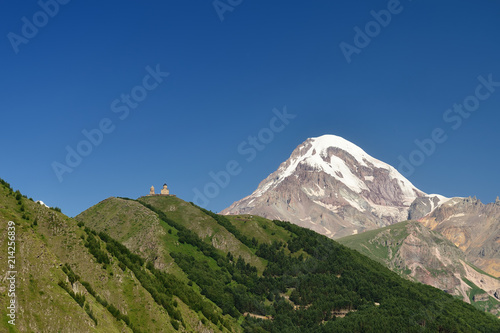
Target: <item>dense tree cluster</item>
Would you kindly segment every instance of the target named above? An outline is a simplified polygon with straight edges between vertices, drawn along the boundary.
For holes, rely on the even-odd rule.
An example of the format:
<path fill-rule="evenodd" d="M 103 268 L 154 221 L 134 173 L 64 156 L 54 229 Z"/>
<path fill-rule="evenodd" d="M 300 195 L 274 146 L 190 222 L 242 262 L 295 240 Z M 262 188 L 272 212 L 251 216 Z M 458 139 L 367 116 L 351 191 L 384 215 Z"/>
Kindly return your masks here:
<path fill-rule="evenodd" d="M 87 233 L 87 237 L 86 241 L 84 245 L 88 248 L 90 253 L 95 257 L 98 263 L 102 263 L 106 265 L 110 263 L 109 257 L 105 251 L 101 249 L 101 244 L 97 239 L 95 236 L 96 234 L 95 232 L 90 230 L 89 228 L 84 228 Z"/>
<path fill-rule="evenodd" d="M 9 190 L 9 193 L 12 193 L 13 191 L 13 189 L 12 189 L 10 184 L 4 180 L 0 178 L 0 183 L 1 185 Z"/>
<path fill-rule="evenodd" d="M 190 279 L 198 284 L 202 289 L 202 294 L 209 298 L 222 309 L 224 314 L 228 314 L 237 319 L 244 312 L 253 312 L 251 311 L 265 312 L 262 308 L 262 299 L 248 291 L 257 283 L 257 272 L 256 268 L 245 263 L 241 256 L 235 261 L 231 262 L 227 259 L 220 258 L 217 268 L 213 268 L 206 260 L 201 261 L 192 256 L 180 253 L 170 253 L 176 262 L 188 275 Z"/>
<path fill-rule="evenodd" d="M 275 296 L 273 320 L 259 320 L 248 318 L 245 327 L 248 332 L 259 332 L 263 329 L 270 332 L 435 332 L 497 332 L 500 326 L 498 320 L 486 313 L 477 313 L 472 306 L 454 298 L 441 291 L 429 286 L 413 283 L 403 279 L 379 264 L 325 237 L 303 228 L 282 221 L 272 221 L 277 225 L 290 231 L 294 236 L 287 246 L 291 253 L 301 250 L 308 254 L 307 259 L 285 255 L 284 244 L 274 243 L 267 246 L 261 245 L 257 254 L 269 259 L 269 264 L 260 282 L 266 281 L 267 289 Z M 289 301 L 285 302 L 281 296 L 287 291 L 291 291 Z"/>
<path fill-rule="evenodd" d="M 81 278 L 80 277 L 74 273 L 69 264 L 65 263 L 62 267 L 63 272 L 67 275 L 68 279 L 72 286 L 76 281 L 77 281 Z"/>

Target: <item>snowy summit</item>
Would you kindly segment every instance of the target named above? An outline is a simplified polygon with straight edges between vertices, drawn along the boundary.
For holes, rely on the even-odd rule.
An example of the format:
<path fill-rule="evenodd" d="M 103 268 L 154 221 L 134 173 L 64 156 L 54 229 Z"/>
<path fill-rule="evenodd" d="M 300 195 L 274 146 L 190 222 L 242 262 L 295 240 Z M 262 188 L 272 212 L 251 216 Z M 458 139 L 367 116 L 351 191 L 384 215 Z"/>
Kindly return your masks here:
<path fill-rule="evenodd" d="M 289 158 L 280 165 L 278 169 L 261 182 L 255 192 L 243 199 L 234 203 L 221 213 L 226 214 L 254 214 L 273 219 L 287 220 L 312 229 L 335 238 L 391 224 L 407 219 L 410 206 L 416 199 L 428 196 L 416 187 L 393 167 L 371 156 L 358 146 L 336 135 L 324 135 L 319 137 L 307 139 L 294 150 Z"/>

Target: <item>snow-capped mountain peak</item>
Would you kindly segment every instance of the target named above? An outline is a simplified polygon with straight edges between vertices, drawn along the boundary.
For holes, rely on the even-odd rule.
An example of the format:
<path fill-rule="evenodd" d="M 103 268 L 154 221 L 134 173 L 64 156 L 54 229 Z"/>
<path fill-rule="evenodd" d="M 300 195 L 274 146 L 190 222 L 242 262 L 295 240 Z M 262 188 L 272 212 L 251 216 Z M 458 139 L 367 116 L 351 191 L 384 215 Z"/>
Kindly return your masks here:
<path fill-rule="evenodd" d="M 261 182 L 255 192 L 226 209 L 221 213 L 228 214 L 250 213 L 276 219 L 286 220 L 309 227 L 327 235 L 336 237 L 394 223 L 407 219 L 409 206 L 416 198 L 426 196 L 393 167 L 371 156 L 358 146 L 341 137 L 333 135 L 324 135 L 319 137 L 307 139 L 294 150 L 289 158 L 280 165 L 278 169 Z"/>
<path fill-rule="evenodd" d="M 415 187 L 393 167 L 372 157 L 359 147 L 343 138 L 335 135 L 324 135 L 319 137 L 307 139 L 305 142 L 295 149 L 290 158 L 279 167 L 280 168 L 267 179 L 272 178 L 270 182 L 263 181 L 255 193 L 256 196 L 260 196 L 266 191 L 275 187 L 285 179 L 294 174 L 298 167 L 306 165 L 315 171 L 322 171 L 341 182 L 354 192 L 360 193 L 364 190 L 368 191 L 369 189 L 366 182 L 373 182 L 373 176 L 368 176 L 360 177 L 352 171 L 357 171 L 358 167 L 353 170 L 347 165 L 346 161 L 332 152 L 340 150 L 348 154 L 361 166 L 367 168 L 378 168 L 388 170 L 390 178 L 397 180 L 405 197 L 404 200 L 408 205 L 417 197 L 416 193 L 423 193 Z M 276 177 L 270 177 L 276 175 Z"/>

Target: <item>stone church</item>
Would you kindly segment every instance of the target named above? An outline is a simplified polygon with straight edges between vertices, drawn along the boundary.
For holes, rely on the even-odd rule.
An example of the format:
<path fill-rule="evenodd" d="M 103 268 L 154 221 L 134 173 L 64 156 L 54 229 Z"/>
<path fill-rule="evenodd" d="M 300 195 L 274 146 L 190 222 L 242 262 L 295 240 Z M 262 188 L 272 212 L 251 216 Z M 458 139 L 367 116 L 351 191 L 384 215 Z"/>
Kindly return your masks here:
<path fill-rule="evenodd" d="M 162 190 L 161 188 L 160 194 L 155 194 L 155 191 L 154 186 L 151 186 L 149 196 L 167 196 L 171 195 L 168 188 L 167 184 L 164 184 Z"/>

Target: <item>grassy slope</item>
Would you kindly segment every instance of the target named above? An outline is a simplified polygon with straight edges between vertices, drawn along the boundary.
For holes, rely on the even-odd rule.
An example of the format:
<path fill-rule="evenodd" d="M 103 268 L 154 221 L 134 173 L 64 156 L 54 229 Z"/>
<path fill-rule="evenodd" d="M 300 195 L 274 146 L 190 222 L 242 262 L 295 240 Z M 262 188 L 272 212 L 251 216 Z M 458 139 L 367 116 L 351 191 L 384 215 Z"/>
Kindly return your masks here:
<path fill-rule="evenodd" d="M 269 223 L 269 220 L 255 215 L 228 215 L 227 217 L 232 224 L 248 237 L 255 237 L 259 243 L 270 243 L 273 241 L 287 241 L 292 237 L 290 232 L 279 227 L 272 223 Z"/>
<path fill-rule="evenodd" d="M 156 304 L 149 293 L 144 289 L 131 271 L 119 268 L 115 259 L 105 268 L 95 260 L 84 245 L 85 232 L 78 226 L 76 221 L 25 198 L 20 199 L 25 209 L 22 213 L 14 194 L 0 184 L 0 229 L 5 230 L 9 220 L 16 222 L 17 230 L 17 251 L 16 255 L 18 275 L 18 319 L 15 330 L 4 319 L 0 323 L 0 331 L 27 332 L 132 332 L 123 321 L 119 321 L 89 293 L 80 282 L 75 282 L 72 287 L 74 292 L 84 294 L 89 305 L 97 320 L 97 325 L 69 294 L 58 285 L 58 281 L 64 281 L 69 285 L 66 274 L 62 270 L 62 265 L 68 263 L 81 280 L 89 283 L 98 295 L 127 315 L 133 324 L 143 332 L 175 332 L 170 323 L 170 318 L 164 309 Z M 201 328 L 207 328 L 200 323 L 199 315 L 177 300 L 188 331 L 197 332 Z M 3 285 L 0 291 L 0 305 L 3 309 L 9 300 Z M 6 237 L 0 237 L 1 254 L 7 253 Z M 0 271 L 2 276 L 6 273 L 4 264 Z M 217 328 L 208 322 L 207 325 L 217 332 Z M 129 232 L 133 232 L 133 228 L 123 228 Z"/>
<path fill-rule="evenodd" d="M 155 268 L 166 271 L 186 283 L 191 282 L 184 271 L 174 262 L 169 253 L 175 252 L 192 256 L 198 260 L 207 262 L 211 268 L 217 269 L 217 264 L 215 260 L 204 255 L 193 246 L 189 244 L 179 242 L 178 231 L 159 219 L 157 214 L 147 208 L 137 201 L 128 199 L 112 197 L 102 201 L 78 215 L 75 219 L 98 232 L 102 231 L 107 233 L 113 238 L 123 243 L 129 250 L 154 263 Z M 171 205 L 178 210 L 181 205 L 192 211 L 191 205 L 173 197 L 159 197 L 168 203 L 168 209 L 172 209 Z M 195 221 L 207 215 L 201 214 L 195 214 L 191 211 L 188 218 L 180 219 L 176 216 L 169 216 L 181 222 Z M 200 293 L 201 289 L 193 282 L 193 289 Z M 216 222 L 208 218 L 210 225 Z M 226 316 L 227 320 L 236 322 L 230 318 Z M 217 224 L 217 232 L 220 228 Z M 198 319 L 191 316 L 194 320 Z"/>
<path fill-rule="evenodd" d="M 173 259 L 168 255 L 171 245 L 176 242 L 171 235 L 167 236 L 168 229 L 161 222 L 156 214 L 139 203 L 135 201 L 112 197 L 100 202 L 79 215 L 74 219 L 84 222 L 85 225 L 99 232 L 101 231 L 105 232 L 118 241 L 122 243 L 135 253 L 146 259 L 154 262 L 156 268 L 163 269 L 167 268 L 170 273 L 177 274 L 179 278 L 183 277 L 182 273 L 172 267 Z"/>
<path fill-rule="evenodd" d="M 394 253 L 399 249 L 403 240 L 408 236 L 407 227 L 409 221 L 406 221 L 382 228 L 374 230 L 366 231 L 360 234 L 344 237 L 337 240 L 340 243 L 358 251 L 363 254 L 385 265 L 387 265 L 389 258 L 389 246 Z M 384 238 L 392 243 L 388 246 L 373 242 L 371 241 L 386 232 Z"/>
<path fill-rule="evenodd" d="M 18 274 L 17 288 L 18 298 L 18 319 L 16 325 L 19 332 L 36 331 L 62 331 L 67 330 L 85 332 L 96 332 L 94 323 L 85 312 L 63 289 L 58 286 L 58 282 L 67 278 L 60 265 L 71 260 L 83 260 L 90 266 L 91 257 L 78 240 L 78 227 L 63 215 L 43 207 L 25 198 L 21 198 L 25 211 L 21 213 L 21 205 L 17 204 L 13 194 L 4 187 L 0 185 L 0 227 L 4 231 L 9 220 L 16 222 L 16 263 Z M 98 317 L 99 324 L 103 331 L 117 332 L 123 329 L 125 325 L 115 322 L 114 318 L 106 311 L 92 304 Z M 0 295 L 0 304 L 3 309 L 9 299 L 3 289 Z M 7 253 L 6 237 L 0 237 L 1 254 Z M 93 273 L 99 273 L 99 268 L 92 266 Z M 29 221 L 22 218 L 22 214 L 28 214 Z M 38 226 L 31 226 L 36 217 Z M 9 329 L 7 325 L 2 321 L 3 329 Z M 2 268 L 2 277 L 5 273 L 5 264 Z M 67 313 L 74 313 L 70 318 Z"/>
<path fill-rule="evenodd" d="M 154 196 L 156 197 L 141 197 L 138 201 L 151 205 L 157 209 L 161 210 L 166 216 L 193 231 L 203 240 L 211 244 L 216 248 L 225 253 L 230 252 L 236 257 L 240 256 L 248 263 L 257 268 L 260 273 L 265 269 L 265 261 L 254 254 L 254 251 L 243 244 L 232 234 L 219 224 L 212 218 L 193 205 L 174 196 L 166 197 Z"/>
<path fill-rule="evenodd" d="M 278 226 L 267 219 L 256 215 L 250 215 L 246 214 L 244 215 L 229 215 L 225 217 L 230 221 L 230 223 L 238 229 L 241 233 L 250 238 L 254 237 L 260 243 L 270 244 L 273 242 L 289 242 L 292 238 L 292 232 Z M 289 254 L 293 257 L 298 257 L 301 255 L 305 257 L 310 257 L 307 253 L 301 250 L 291 254 L 287 247 L 284 253 Z"/>

